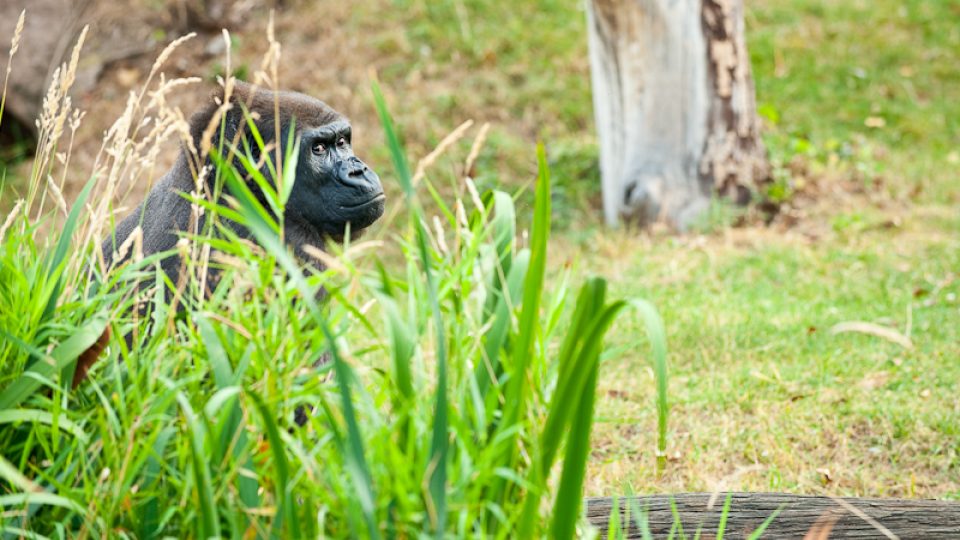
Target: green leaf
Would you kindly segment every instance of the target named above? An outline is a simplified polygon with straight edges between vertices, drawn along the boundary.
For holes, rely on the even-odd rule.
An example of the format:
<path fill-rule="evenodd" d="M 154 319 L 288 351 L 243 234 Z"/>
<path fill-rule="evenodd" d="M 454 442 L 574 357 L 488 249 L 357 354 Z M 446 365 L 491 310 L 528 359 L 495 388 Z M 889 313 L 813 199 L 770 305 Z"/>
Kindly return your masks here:
<path fill-rule="evenodd" d="M 208 461 L 204 449 L 205 428 L 199 417 L 193 410 L 186 396 L 181 392 L 176 392 L 176 398 L 185 416 L 190 448 L 190 455 L 198 501 L 199 511 L 201 518 L 200 529 L 204 538 L 220 538 L 220 525 Z M 169 388 L 173 389 L 172 383 Z"/>
<path fill-rule="evenodd" d="M 56 285 L 44 310 L 42 320 L 48 320 L 52 315 L 59 297 L 62 285 L 60 274 L 63 269 L 62 265 L 66 257 L 68 249 L 73 245 L 73 234 L 77 226 L 81 213 L 85 208 L 85 203 L 96 180 L 96 176 L 92 176 L 87 182 L 74 203 L 62 228 L 59 232 L 59 239 L 47 272 L 48 279 L 56 279 Z"/>
<path fill-rule="evenodd" d="M 519 330 L 513 345 L 515 349 L 507 383 L 505 409 L 499 429 L 508 429 L 522 420 L 527 402 L 528 371 L 535 352 L 536 330 L 539 317 L 546 263 L 547 247 L 551 224 L 550 203 L 550 178 L 544 148 L 541 143 L 537 149 L 539 174 L 536 187 L 533 228 L 530 246 L 531 256 L 530 267 L 526 274 L 523 286 L 523 300 L 519 324 Z M 539 493 L 535 491 L 529 495 L 518 529 L 520 537 L 531 537 L 533 530 L 535 513 L 537 505 L 533 502 L 539 498 Z M 504 446 L 506 466 L 513 467 L 517 457 L 513 450 L 515 437 L 511 437 Z M 490 496 L 495 500 L 502 500 L 507 497 L 501 485 L 495 485 Z M 541 479 L 533 485 L 544 485 Z M 539 478 L 539 472 L 533 473 Z"/>
<path fill-rule="evenodd" d="M 283 443 L 275 420 L 276 415 L 272 413 L 260 396 L 253 392 L 248 390 L 249 394 L 262 417 L 274 462 L 274 468 L 277 474 L 275 481 L 277 495 L 277 517 L 273 529 L 277 531 L 282 531 L 282 516 L 287 520 L 287 529 L 290 533 L 295 534 L 300 531 L 300 527 L 292 495 L 292 484 L 290 477 L 289 465 L 286 456 Z"/>
<path fill-rule="evenodd" d="M 716 536 L 716 540 L 723 540 L 726 525 L 728 517 L 732 499 L 732 494 L 728 493 L 725 500 L 719 522 Z"/>
<path fill-rule="evenodd" d="M 636 299 L 631 301 L 630 305 L 638 311 L 645 324 L 653 355 L 653 367 L 656 379 L 657 390 L 656 392 L 658 419 L 658 447 L 657 462 L 658 472 L 662 472 L 666 466 L 667 427 L 669 408 L 667 396 L 668 388 L 667 354 L 666 335 L 662 319 L 653 304 L 644 300 Z"/>
<path fill-rule="evenodd" d="M 757 529 L 752 532 L 748 538 L 748 540 L 756 540 L 761 538 L 762 534 L 779 514 L 783 509 L 787 505 L 783 504 L 760 525 Z"/>
<path fill-rule="evenodd" d="M 8 481 L 13 486 L 22 490 L 30 492 L 39 492 L 39 486 L 27 477 L 17 468 L 7 460 L 0 456 L 0 477 Z"/>
<path fill-rule="evenodd" d="M 61 372 L 69 363 L 74 361 L 97 341 L 103 333 L 107 324 L 107 315 L 101 312 L 91 317 L 76 330 L 70 337 L 55 348 L 48 357 L 37 358 L 29 368 L 16 380 L 0 392 L 0 410 L 16 407 L 33 394 L 42 385 L 41 381 L 52 377 L 54 373 Z M 13 338 L 7 333 L 6 338 Z"/>
<path fill-rule="evenodd" d="M 22 422 L 35 422 L 53 426 L 72 435 L 85 444 L 87 440 L 87 434 L 76 424 L 68 418 L 61 415 L 54 423 L 54 416 L 50 412 L 33 409 L 9 409 L 0 411 L 0 424 Z"/>
<path fill-rule="evenodd" d="M 436 333 L 437 380 L 432 434 L 429 460 L 427 466 L 427 471 L 430 500 L 428 507 L 436 536 L 442 538 L 446 524 L 446 481 L 448 457 L 447 376 L 447 348 L 444 322 L 432 271 L 426 233 L 423 223 L 423 214 L 415 194 L 408 165 L 378 84 L 374 82 L 372 86 L 375 104 L 379 114 L 398 176 L 410 209 L 410 217 L 414 227 L 430 303 L 434 315 L 433 319 Z"/>
<path fill-rule="evenodd" d="M 61 496 L 46 492 L 38 492 L 34 493 L 18 493 L 0 496 L 0 507 L 13 508 L 24 507 L 28 505 L 45 505 L 63 507 L 82 515 L 86 516 L 86 510 L 77 503 L 72 500 Z"/>

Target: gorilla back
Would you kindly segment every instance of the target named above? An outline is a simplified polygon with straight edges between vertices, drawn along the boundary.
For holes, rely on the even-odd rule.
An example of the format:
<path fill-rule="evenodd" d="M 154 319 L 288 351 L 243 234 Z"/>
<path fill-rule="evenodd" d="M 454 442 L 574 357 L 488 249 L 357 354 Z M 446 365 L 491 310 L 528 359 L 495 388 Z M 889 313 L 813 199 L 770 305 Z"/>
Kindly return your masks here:
<path fill-rule="evenodd" d="M 212 149 L 222 148 L 225 155 L 231 147 L 250 153 L 254 163 L 263 162 L 261 172 L 265 178 L 271 178 L 268 165 L 260 155 L 260 147 L 247 126 L 247 119 L 252 118 L 266 148 L 286 148 L 292 125 L 296 131 L 298 157 L 294 183 L 283 215 L 285 226 L 284 238 L 301 260 L 317 266 L 303 249 L 306 244 L 322 249 L 326 240 L 342 241 L 347 231 L 354 236 L 375 222 L 383 214 L 385 197 L 377 174 L 354 154 L 351 143 L 351 126 L 347 119 L 319 100 L 295 92 L 276 92 L 237 82 L 221 124 L 217 116 L 224 98 L 222 88 L 190 119 L 190 131 L 194 149 L 203 148 L 205 132 Z M 174 249 L 181 233 L 190 229 L 191 203 L 183 194 L 194 191 L 196 175 L 202 166 L 213 167 L 210 158 L 202 162 L 184 145 L 175 164 L 159 181 L 136 210 L 117 225 L 116 230 L 103 241 L 102 250 L 107 265 L 122 262 L 113 260 L 117 247 L 123 244 L 139 225 L 142 230 L 142 243 L 144 256 Z M 162 269 L 176 284 L 181 264 L 178 255 L 170 255 L 161 262 Z M 203 196 L 213 199 L 215 193 L 214 174 L 207 174 Z M 265 203 L 265 197 L 254 181 L 247 177 L 247 185 L 258 199 Z M 222 220 L 242 237 L 252 237 L 241 224 Z M 245 170 L 237 157 L 234 164 L 239 172 Z M 229 195 L 229 189 L 224 188 L 219 201 L 223 205 L 223 195 Z M 204 223 L 201 216 L 197 229 L 202 231 Z"/>

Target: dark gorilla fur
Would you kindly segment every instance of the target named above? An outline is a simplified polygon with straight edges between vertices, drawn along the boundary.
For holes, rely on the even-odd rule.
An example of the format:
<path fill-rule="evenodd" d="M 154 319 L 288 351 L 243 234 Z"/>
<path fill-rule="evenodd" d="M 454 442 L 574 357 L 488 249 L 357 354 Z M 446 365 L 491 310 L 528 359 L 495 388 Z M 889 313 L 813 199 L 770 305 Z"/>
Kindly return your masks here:
<path fill-rule="evenodd" d="M 237 81 L 230 98 L 231 106 L 223 115 L 222 129 L 216 124 L 210 144 L 213 152 L 220 148 L 225 156 L 233 144 L 242 153 L 248 148 L 256 162 L 260 161 L 259 148 L 247 126 L 248 114 L 253 118 L 266 147 L 273 149 L 279 122 L 281 156 L 286 147 L 291 125 L 300 141 L 295 181 L 284 213 L 284 239 L 302 261 L 318 265 L 302 248 L 307 244 L 323 249 L 326 240 L 342 241 L 348 229 L 353 237 L 377 220 L 384 211 L 384 195 L 378 176 L 352 153 L 350 124 L 347 119 L 320 100 L 296 92 L 275 92 Z M 211 159 L 199 165 L 196 156 L 184 145 L 174 166 L 162 177 L 135 211 L 118 224 L 114 233 L 103 240 L 102 249 L 107 267 L 113 262 L 115 251 L 130 235 L 139 224 L 142 228 L 144 256 L 174 249 L 179 238 L 178 233 L 190 229 L 191 203 L 183 194 L 194 191 L 198 165 L 213 166 Z M 194 149 L 202 149 L 204 132 L 208 130 L 223 100 L 223 89 L 219 88 L 204 107 L 190 118 L 190 131 Z M 176 285 L 181 264 L 178 256 L 172 254 L 161 262 L 162 269 Z M 242 237 L 250 238 L 250 233 L 238 223 L 222 220 Z M 212 198 L 215 174 L 207 173 L 205 195 Z M 255 183 L 248 179 L 247 185 L 268 209 L 264 196 Z M 265 162 L 261 171 L 267 179 L 272 178 Z M 204 217 L 200 216 L 196 231 L 204 230 Z M 237 158 L 234 162 L 238 171 L 245 171 Z M 270 158 L 275 159 L 276 150 L 269 150 Z M 224 187 L 221 194 L 230 195 L 229 189 Z"/>

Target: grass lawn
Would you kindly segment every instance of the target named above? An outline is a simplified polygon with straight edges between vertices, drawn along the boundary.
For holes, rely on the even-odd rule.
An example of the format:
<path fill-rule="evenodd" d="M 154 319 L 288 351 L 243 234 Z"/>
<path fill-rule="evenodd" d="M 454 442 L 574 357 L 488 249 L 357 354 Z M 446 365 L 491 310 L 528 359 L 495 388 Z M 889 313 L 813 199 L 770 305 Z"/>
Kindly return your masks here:
<path fill-rule="evenodd" d="M 558 218 L 568 226 L 553 240 L 556 265 L 577 260 L 579 271 L 609 277 L 613 295 L 648 297 L 660 307 L 668 329 L 671 367 L 670 466 L 662 477 L 654 473 L 656 430 L 652 372 L 643 354 L 641 325 L 619 322 L 602 372 L 597 435 L 587 489 L 593 495 L 640 491 L 736 489 L 871 496 L 960 497 L 960 301 L 960 69 L 960 5 L 935 1 L 789 0 L 747 2 L 748 38 L 761 113 L 768 119 L 767 141 L 785 199 L 801 210 L 797 225 L 729 230 L 713 225 L 707 235 L 682 238 L 609 231 L 597 226 L 597 177 L 582 13 L 573 2 L 551 3 L 550 10 L 524 4 L 471 0 L 460 2 L 411 2 L 406 38 L 413 47 L 434 45 L 430 60 L 396 68 L 398 73 L 427 68 L 441 80 L 461 75 L 478 92 L 435 91 L 427 93 L 450 106 L 432 109 L 437 123 L 479 116 L 501 107 L 510 127 L 497 132 L 495 151 L 507 162 L 528 163 L 530 134 L 546 138 L 560 192 Z M 912 338 L 912 349 L 866 334 L 830 332 L 835 323 L 860 320 L 886 326 Z M 537 32 L 514 32 L 507 12 L 515 14 Z M 813 183 L 815 205 L 798 202 Z"/>
<path fill-rule="evenodd" d="M 652 375 L 644 359 L 633 353 L 640 326 L 619 325 L 614 342 L 624 347 L 603 365 L 597 441 L 593 456 L 590 493 L 623 492 L 622 482 L 639 491 L 735 489 L 882 496 L 959 497 L 957 461 L 960 402 L 956 397 L 960 368 L 960 283 L 954 279 L 960 264 L 960 215 L 928 208 L 913 210 L 896 231 L 882 229 L 842 235 L 813 243 L 798 236 L 767 231 L 736 231 L 706 239 L 632 239 L 619 237 L 582 256 L 586 267 L 612 278 L 614 294 L 643 296 L 657 303 L 665 320 L 671 353 L 671 419 L 670 468 L 661 479 L 654 474 L 655 413 L 652 408 Z M 869 335 L 830 332 L 832 326 L 843 321 L 867 321 L 889 326 L 911 337 L 912 349 Z M 637 253 L 627 260 L 616 259 L 624 250 Z"/>

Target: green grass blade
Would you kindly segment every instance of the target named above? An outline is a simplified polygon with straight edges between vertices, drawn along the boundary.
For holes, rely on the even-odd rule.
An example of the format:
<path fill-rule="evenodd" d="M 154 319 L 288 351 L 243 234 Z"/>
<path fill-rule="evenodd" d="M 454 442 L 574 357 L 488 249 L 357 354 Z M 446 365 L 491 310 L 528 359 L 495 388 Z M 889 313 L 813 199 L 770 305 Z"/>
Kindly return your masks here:
<path fill-rule="evenodd" d="M 584 337 L 588 335 L 589 327 L 595 320 L 602 307 L 605 295 L 605 282 L 601 279 L 591 279 L 581 289 L 574 311 L 574 317 L 558 359 L 560 370 L 557 384 L 541 437 L 541 473 L 544 477 L 549 474 L 562 439 L 565 427 L 572 411 L 578 406 L 584 382 L 583 371 L 587 367 L 578 363 L 578 350 L 582 350 Z"/>
<path fill-rule="evenodd" d="M 550 231 L 550 178 L 544 148 L 541 143 L 537 148 L 539 174 L 536 188 L 533 229 L 530 247 L 531 255 L 531 263 L 524 282 L 522 311 L 520 315 L 518 339 L 519 365 L 514 367 L 514 376 L 511 380 L 511 390 L 508 394 L 507 424 L 512 423 L 522 416 L 525 401 L 524 396 L 527 383 L 525 376 L 530 360 L 534 354 L 536 335 L 535 329 L 539 314 L 546 265 L 547 247 Z"/>
<path fill-rule="evenodd" d="M 107 316 L 103 313 L 99 313 L 91 317 L 66 340 L 55 348 L 47 358 L 37 358 L 29 368 L 16 380 L 0 392 L 0 410 L 12 408 L 17 406 L 32 395 L 34 391 L 42 385 L 41 380 L 50 378 L 53 374 L 61 371 L 71 362 L 75 361 L 80 354 L 90 348 L 103 333 L 107 323 Z"/>
<path fill-rule="evenodd" d="M 416 345 L 413 333 L 409 324 L 403 320 L 396 302 L 393 298 L 384 294 L 379 295 L 390 342 L 389 352 L 391 356 L 394 369 L 394 375 L 397 387 L 404 401 L 414 398 L 413 378 L 410 363 L 412 359 Z"/>
<path fill-rule="evenodd" d="M 785 504 L 777 508 L 777 510 L 772 514 L 755 530 L 750 534 L 747 540 L 757 540 L 761 537 L 763 533 L 784 508 Z"/>
<path fill-rule="evenodd" d="M 164 460 L 163 457 L 169 442 L 176 432 L 176 428 L 171 426 L 162 429 L 151 449 L 151 453 L 145 464 L 141 488 L 149 493 L 161 477 L 161 464 Z M 160 494 L 156 494 L 145 501 L 140 512 L 142 519 L 138 525 L 142 537 L 151 538 L 158 536 L 161 507 L 164 503 Z"/>
<path fill-rule="evenodd" d="M 202 339 L 202 343 L 206 349 L 206 357 L 211 366 L 215 383 L 218 388 L 225 388 L 237 383 L 225 349 L 219 335 L 216 332 L 206 316 L 198 314 L 193 318 Z"/>
<path fill-rule="evenodd" d="M 191 461 L 197 493 L 200 518 L 200 530 L 205 538 L 217 538 L 221 536 L 219 519 L 217 513 L 217 509 L 207 457 L 204 448 L 205 429 L 201 420 L 193 410 L 186 396 L 182 392 L 177 392 L 177 400 L 184 414 L 189 440 Z"/>
<path fill-rule="evenodd" d="M 512 263 L 513 249 L 516 236 L 516 223 L 515 206 L 512 199 L 507 193 L 500 191 L 493 191 L 491 195 L 493 199 L 492 204 L 494 209 L 493 218 L 490 226 L 495 247 L 496 263 L 489 285 L 490 289 L 484 309 L 484 317 L 489 318 L 493 313 L 495 304 L 502 299 L 502 291 L 505 286 L 505 278 L 509 275 Z"/>
<path fill-rule="evenodd" d="M 553 538 L 560 540 L 574 538 L 582 501 L 583 485 L 590 448 L 589 442 L 593 419 L 593 412 L 598 371 L 598 365 L 594 364 L 593 368 L 585 376 L 585 388 L 571 426 L 560 484 L 554 505 L 552 533 Z"/>
<path fill-rule="evenodd" d="M 513 311 L 506 295 L 502 295 L 497 300 L 493 313 L 493 319 L 485 337 L 483 362 L 476 367 L 476 377 L 481 395 L 485 398 L 492 380 L 498 378 L 502 373 L 502 366 L 500 362 L 501 351 L 506 344 L 513 321 Z M 518 299 L 522 294 L 524 280 L 529 268 L 530 256 L 529 250 L 521 250 L 513 260 L 507 280 L 507 291 L 510 299 Z"/>
<path fill-rule="evenodd" d="M 728 493 L 725 499 L 724 505 L 722 511 L 719 522 L 716 536 L 716 540 L 723 540 L 726 525 L 732 500 L 732 494 Z"/>
<path fill-rule="evenodd" d="M 648 301 L 637 299 L 629 302 L 640 314 L 645 324 L 653 355 L 653 367 L 656 379 L 657 390 L 656 392 L 658 419 L 658 445 L 657 462 L 658 472 L 662 472 L 666 466 L 667 427 L 669 407 L 667 396 L 668 386 L 667 354 L 666 337 L 663 321 L 655 307 Z"/>
<path fill-rule="evenodd" d="M 4 495 L 0 496 L 0 508 L 16 508 L 23 507 L 27 505 L 45 505 L 62 507 L 82 515 L 86 515 L 86 510 L 81 506 L 72 500 L 55 494 L 44 492 L 38 492 L 36 493 L 19 493 Z"/>
<path fill-rule="evenodd" d="M 283 164 L 281 183 L 278 187 L 281 206 L 284 207 L 289 199 L 295 182 L 299 153 L 297 150 L 300 146 L 300 139 L 295 136 L 296 132 L 296 119 L 294 118 L 291 122 L 287 139 Z"/>
<path fill-rule="evenodd" d="M 225 167 L 224 179 L 229 189 L 229 194 L 235 198 L 245 211 L 240 214 L 245 218 L 243 222 L 249 226 L 255 222 L 269 229 L 275 233 L 279 233 L 279 225 L 242 179 L 237 171 L 231 168 L 215 155 L 211 153 L 211 158 L 222 171 Z"/>
<path fill-rule="evenodd" d="M 613 495 L 612 500 L 612 509 L 608 517 L 607 530 L 607 538 L 608 540 L 620 538 L 623 534 L 621 527 L 621 517 L 619 497 Z M 629 518 L 626 522 L 629 523 Z"/>
<path fill-rule="evenodd" d="M 266 252 L 273 256 L 292 280 L 325 338 L 330 351 L 343 408 L 343 418 L 347 426 L 347 469 L 352 480 L 356 499 L 361 508 L 368 527 L 368 536 L 375 539 L 380 537 L 375 516 L 375 496 L 372 480 L 365 456 L 363 442 L 350 389 L 350 385 L 354 378 L 349 366 L 340 355 L 335 336 L 332 331 L 316 300 L 315 292 L 307 282 L 302 272 L 275 231 L 263 220 L 262 216 L 256 209 L 258 203 L 250 198 L 244 197 L 239 200 L 239 210 L 245 224 Z M 234 175 L 227 174 L 227 182 L 236 182 L 229 178 Z"/>
<path fill-rule="evenodd" d="M 53 416 L 50 412 L 32 409 L 9 409 L 5 410 L 0 410 L 0 424 L 22 422 L 34 422 L 49 425 L 68 433 L 76 437 L 80 441 L 85 443 L 88 439 L 87 434 L 76 423 L 62 415 L 54 422 Z"/>
<path fill-rule="evenodd" d="M 639 504 L 635 498 L 631 498 L 630 501 L 631 514 L 638 530 L 639 530 L 641 539 L 644 540 L 653 540 L 653 536 L 649 526 L 649 519 L 647 510 L 639 508 Z"/>
<path fill-rule="evenodd" d="M 36 492 L 40 490 L 39 486 L 27 477 L 15 466 L 0 455 L 0 477 L 8 482 L 12 486 L 27 492 Z"/>
<path fill-rule="evenodd" d="M 57 283 L 44 310 L 43 320 L 49 319 L 52 315 L 60 294 L 62 283 L 58 273 L 62 271 L 62 265 L 66 257 L 68 249 L 74 243 L 73 234 L 78 224 L 81 212 L 85 209 L 85 203 L 96 180 L 96 176 L 92 176 L 81 191 L 73 205 L 63 226 L 59 233 L 59 238 L 47 272 L 48 278 L 52 278 L 56 274 Z"/>
<path fill-rule="evenodd" d="M 377 83 L 373 81 L 372 88 L 376 107 L 383 127 L 394 164 L 409 207 L 410 217 L 414 227 L 429 298 L 434 317 L 437 346 L 437 380 L 430 457 L 427 468 L 430 502 L 428 506 L 434 526 L 436 537 L 442 537 L 446 526 L 446 485 L 448 454 L 447 344 L 443 318 L 431 265 L 426 232 L 424 228 L 422 211 L 417 201 L 408 164 L 398 138 L 384 98 Z"/>
<path fill-rule="evenodd" d="M 536 187 L 533 228 L 530 246 L 531 258 L 530 267 L 526 274 L 523 287 L 523 301 L 520 316 L 518 333 L 514 345 L 514 363 L 510 367 L 510 377 L 507 384 L 503 417 L 498 430 L 509 430 L 523 418 L 527 398 L 528 370 L 535 351 L 536 331 L 540 307 L 546 265 L 547 245 L 551 227 L 550 200 L 550 179 L 543 144 L 537 146 L 539 175 Z M 511 435 L 502 447 L 505 453 L 503 466 L 513 467 L 517 456 L 513 451 L 516 435 Z M 489 496 L 491 500 L 500 502 L 506 497 L 503 484 L 499 483 L 491 488 Z M 520 536 L 530 534 L 533 524 L 530 510 L 520 524 Z"/>
<path fill-rule="evenodd" d="M 408 163 L 386 105 L 386 101 L 378 84 L 375 80 L 371 85 L 375 104 L 385 136 L 387 145 L 402 189 L 408 201 L 414 199 L 414 192 L 412 184 L 412 177 Z"/>
<path fill-rule="evenodd" d="M 559 490 L 556 497 L 553 513 L 554 518 L 552 530 L 554 538 L 574 538 L 576 522 L 580 515 L 583 485 L 590 448 L 590 438 L 593 422 L 593 412 L 599 368 L 599 357 L 604 336 L 617 315 L 625 306 L 625 302 L 615 302 L 601 312 L 591 326 L 591 330 L 585 339 L 578 363 L 579 371 L 584 380 L 578 399 L 575 394 L 556 398 L 561 399 L 577 400 L 577 406 L 571 420 Z"/>
<path fill-rule="evenodd" d="M 543 488 L 545 486 L 557 452 L 569 425 L 573 422 L 574 411 L 581 407 L 587 381 L 585 374 L 589 374 L 597 360 L 587 348 L 597 340 L 591 336 L 602 314 L 602 304 L 604 300 L 606 285 L 604 280 L 595 278 L 588 281 L 581 289 L 574 313 L 574 319 L 559 357 L 560 369 L 557 386 L 551 399 L 546 422 L 542 431 L 539 454 L 530 472 L 532 484 L 541 488 L 528 494 L 525 502 L 520 527 L 521 535 L 531 535 Z"/>
<path fill-rule="evenodd" d="M 286 519 L 288 531 L 294 535 L 301 530 L 291 493 L 292 489 L 289 466 L 284 447 L 275 419 L 276 415 L 272 413 L 260 396 L 248 389 L 247 393 L 253 401 L 258 411 L 261 415 L 266 432 L 274 462 L 274 468 L 277 474 L 275 481 L 277 502 L 277 508 L 276 519 L 273 526 L 273 531 L 282 531 L 283 520 Z"/>
<path fill-rule="evenodd" d="M 671 538 L 678 534 L 682 540 L 686 538 L 684 531 L 682 520 L 677 507 L 675 498 L 671 497 L 670 504 L 671 513 L 674 521 L 668 536 Z"/>

